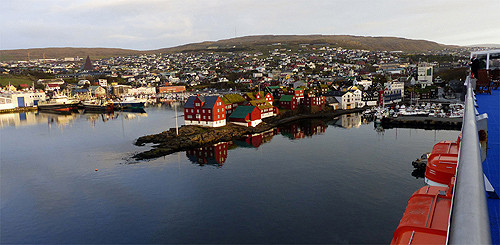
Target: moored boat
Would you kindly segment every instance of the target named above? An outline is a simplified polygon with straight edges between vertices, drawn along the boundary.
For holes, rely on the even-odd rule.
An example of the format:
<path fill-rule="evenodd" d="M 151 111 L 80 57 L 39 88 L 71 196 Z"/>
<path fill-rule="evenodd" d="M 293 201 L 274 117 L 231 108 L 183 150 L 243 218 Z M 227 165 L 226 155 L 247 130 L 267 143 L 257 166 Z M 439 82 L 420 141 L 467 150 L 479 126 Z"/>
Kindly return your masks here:
<path fill-rule="evenodd" d="M 57 94 L 53 96 L 53 97 L 46 101 L 42 101 L 38 103 L 38 109 L 41 110 L 63 111 L 67 111 L 76 110 L 78 105 L 79 105 L 80 101 L 74 99 L 70 99 L 66 96 Z"/>
<path fill-rule="evenodd" d="M 88 101 L 83 101 L 81 102 L 82 106 L 85 111 L 86 112 L 90 111 L 103 112 L 110 112 L 114 110 L 113 103 L 103 100 L 92 100 Z"/>
<path fill-rule="evenodd" d="M 123 100 L 116 101 L 114 102 L 113 103 L 116 108 L 123 109 L 139 109 L 144 108 L 145 102 L 146 104 L 146 99 L 141 99 L 133 97 L 128 96 L 128 97 L 123 98 Z"/>

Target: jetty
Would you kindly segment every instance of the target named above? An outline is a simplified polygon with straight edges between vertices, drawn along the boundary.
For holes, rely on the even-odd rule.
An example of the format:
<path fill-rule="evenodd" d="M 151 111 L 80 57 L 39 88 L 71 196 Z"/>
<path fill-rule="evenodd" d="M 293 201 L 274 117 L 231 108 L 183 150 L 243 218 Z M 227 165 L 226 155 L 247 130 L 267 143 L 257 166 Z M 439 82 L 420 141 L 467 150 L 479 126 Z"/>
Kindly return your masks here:
<path fill-rule="evenodd" d="M 382 118 L 381 123 L 383 128 L 396 128 L 394 127 L 403 128 L 410 128 L 433 129 L 449 129 L 460 130 L 462 126 L 462 122 L 463 118 L 459 117 L 453 118 L 445 117 L 447 118 L 439 117 L 434 117 L 424 116 L 426 117 L 418 116 L 401 116 L 396 118 L 392 117 L 386 117 Z"/>

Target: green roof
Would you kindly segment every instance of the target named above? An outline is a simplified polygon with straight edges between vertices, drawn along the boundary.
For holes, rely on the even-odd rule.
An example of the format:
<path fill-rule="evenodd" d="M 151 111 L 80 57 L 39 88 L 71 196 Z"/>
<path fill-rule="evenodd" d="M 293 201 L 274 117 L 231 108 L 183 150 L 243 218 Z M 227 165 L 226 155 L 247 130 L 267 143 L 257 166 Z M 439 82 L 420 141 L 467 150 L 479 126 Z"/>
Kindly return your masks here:
<path fill-rule="evenodd" d="M 282 97 L 281 95 L 280 101 L 291 101 L 293 99 L 293 95 L 283 95 Z"/>
<path fill-rule="evenodd" d="M 266 88 L 271 89 L 278 89 L 281 87 L 279 86 L 269 86 Z"/>
<path fill-rule="evenodd" d="M 264 99 L 260 99 L 258 100 L 254 100 L 250 101 L 250 104 L 254 106 L 256 106 L 260 109 L 274 108 L 273 107 L 269 102 L 266 102 L 268 101 Z M 264 105 L 259 106 L 257 105 L 262 104 Z"/>
<path fill-rule="evenodd" d="M 222 98 L 223 102 L 226 104 L 228 104 L 242 102 L 246 101 L 246 100 L 242 95 L 238 94 L 225 94 Z"/>
<path fill-rule="evenodd" d="M 259 92 L 249 92 L 245 94 L 252 100 L 254 100 L 257 98 L 255 97 Z M 262 98 L 266 97 L 265 96 L 265 95 L 263 91 L 260 92 L 260 96 Z"/>
<path fill-rule="evenodd" d="M 255 106 L 237 106 L 235 110 L 229 117 L 230 118 L 244 118 L 255 109 Z"/>

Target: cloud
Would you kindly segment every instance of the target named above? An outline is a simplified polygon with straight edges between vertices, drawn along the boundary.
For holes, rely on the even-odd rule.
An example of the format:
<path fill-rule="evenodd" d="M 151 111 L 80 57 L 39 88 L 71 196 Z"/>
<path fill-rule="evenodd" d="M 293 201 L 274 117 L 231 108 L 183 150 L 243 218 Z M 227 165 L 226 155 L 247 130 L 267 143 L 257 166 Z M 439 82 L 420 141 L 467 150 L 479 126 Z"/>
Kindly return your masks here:
<path fill-rule="evenodd" d="M 309 0 L 292 1 L 278 0 L 271 1 L 257 0 L 122 0 L 76 0 L 72 1 L 60 0 L 3 0 L 0 12 L 1 49 L 56 46 L 93 46 L 141 49 L 154 49 L 210 40 L 218 40 L 236 36 L 266 34 L 342 34 L 384 36 L 395 36 L 418 39 L 425 39 L 447 44 L 469 44 L 489 42 L 500 43 L 500 31 L 496 19 L 497 15 L 496 10 L 500 9 L 500 0 L 480 0 L 473 2 L 463 0 L 421 1 L 398 0 L 374 1 L 353 1 L 341 0 L 331 1 Z"/>

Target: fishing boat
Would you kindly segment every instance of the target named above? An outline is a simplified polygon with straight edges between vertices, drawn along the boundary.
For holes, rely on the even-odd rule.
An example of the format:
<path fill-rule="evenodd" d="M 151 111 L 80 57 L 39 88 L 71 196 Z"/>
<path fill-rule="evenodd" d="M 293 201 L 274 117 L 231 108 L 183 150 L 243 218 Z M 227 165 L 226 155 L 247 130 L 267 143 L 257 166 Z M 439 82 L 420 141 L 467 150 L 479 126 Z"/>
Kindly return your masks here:
<path fill-rule="evenodd" d="M 64 95 L 56 94 L 53 96 L 48 100 L 39 102 L 38 106 L 38 110 L 42 110 L 61 111 L 67 111 L 76 110 L 78 106 L 80 103 L 80 101 L 75 99 L 71 99 Z"/>
<path fill-rule="evenodd" d="M 146 99 L 141 99 L 130 96 L 126 96 L 128 97 L 125 97 L 121 100 L 113 102 L 114 106 L 119 109 L 139 109 L 144 108 L 145 102 L 146 104 Z"/>
<path fill-rule="evenodd" d="M 113 103 L 111 103 L 105 100 L 103 100 L 97 99 L 99 100 L 95 100 L 83 101 L 81 102 L 82 106 L 86 113 L 87 112 L 112 112 L 114 109 Z"/>

